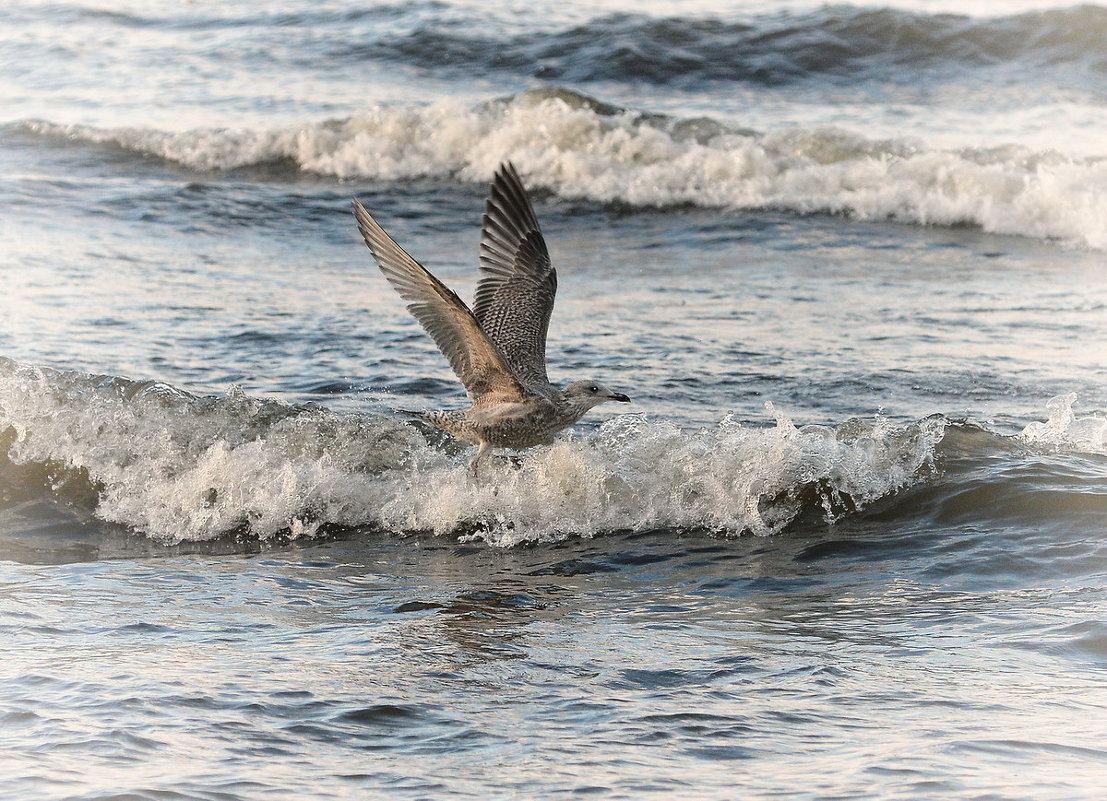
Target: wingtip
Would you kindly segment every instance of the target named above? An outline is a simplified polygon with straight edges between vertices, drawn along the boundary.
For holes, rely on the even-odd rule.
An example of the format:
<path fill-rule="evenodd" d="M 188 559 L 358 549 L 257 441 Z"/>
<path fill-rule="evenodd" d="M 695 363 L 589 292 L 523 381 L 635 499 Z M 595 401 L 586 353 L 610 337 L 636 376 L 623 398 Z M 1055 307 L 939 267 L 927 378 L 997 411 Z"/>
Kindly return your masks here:
<path fill-rule="evenodd" d="M 511 160 L 503 160 L 494 173 L 492 184 L 495 185 L 505 180 L 521 184 L 522 183 L 517 170 L 515 166 Z"/>
<path fill-rule="evenodd" d="M 371 233 L 375 233 L 375 229 L 379 227 L 373 218 L 357 198 L 352 198 L 351 203 L 353 211 L 359 230 L 368 246 L 373 250 L 372 244 L 370 243 Z"/>
<path fill-rule="evenodd" d="M 498 169 L 490 186 L 482 222 L 485 238 L 491 235 L 494 229 L 499 229 L 507 240 L 522 238 L 531 231 L 540 233 L 541 229 L 530 200 L 528 192 L 511 161 L 505 160 Z"/>

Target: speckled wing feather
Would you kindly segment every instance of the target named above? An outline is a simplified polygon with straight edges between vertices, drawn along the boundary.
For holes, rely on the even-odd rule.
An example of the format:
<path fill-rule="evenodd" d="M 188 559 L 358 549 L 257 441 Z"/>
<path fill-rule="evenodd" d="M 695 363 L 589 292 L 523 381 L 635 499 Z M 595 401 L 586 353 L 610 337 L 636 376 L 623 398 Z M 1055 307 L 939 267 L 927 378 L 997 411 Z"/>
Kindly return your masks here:
<path fill-rule="evenodd" d="M 482 328 L 499 348 L 514 372 L 523 382 L 548 384 L 545 357 L 546 336 L 555 298 L 557 280 L 542 233 L 525 190 L 512 164 L 504 163 L 495 174 L 484 214 L 480 249 L 481 279 L 478 285 L 473 311 Z"/>
<path fill-rule="evenodd" d="M 380 226 L 355 198 L 353 202 L 355 215 L 363 238 L 389 282 L 408 303 L 408 308 L 429 334 L 442 352 L 474 401 L 493 394 L 498 399 L 517 399 L 526 395 L 503 355 L 482 329 L 474 315 L 460 298 L 401 248 Z"/>

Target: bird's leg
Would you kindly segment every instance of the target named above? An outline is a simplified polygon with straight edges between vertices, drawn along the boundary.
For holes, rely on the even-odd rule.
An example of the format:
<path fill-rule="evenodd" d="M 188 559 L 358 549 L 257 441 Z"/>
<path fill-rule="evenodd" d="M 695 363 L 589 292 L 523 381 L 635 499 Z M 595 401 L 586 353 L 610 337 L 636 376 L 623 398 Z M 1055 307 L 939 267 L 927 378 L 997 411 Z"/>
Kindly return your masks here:
<path fill-rule="evenodd" d="M 477 452 L 469 466 L 469 471 L 474 478 L 478 478 L 478 463 L 489 449 L 491 447 L 487 442 L 481 441 L 479 445 Z"/>

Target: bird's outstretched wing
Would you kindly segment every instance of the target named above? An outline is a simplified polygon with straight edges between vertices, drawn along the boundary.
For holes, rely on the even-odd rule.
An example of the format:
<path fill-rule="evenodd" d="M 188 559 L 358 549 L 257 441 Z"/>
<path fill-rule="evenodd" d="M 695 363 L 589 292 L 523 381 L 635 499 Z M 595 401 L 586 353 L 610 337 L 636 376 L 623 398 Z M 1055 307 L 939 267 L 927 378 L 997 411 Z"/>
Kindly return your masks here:
<path fill-rule="evenodd" d="M 388 281 L 408 303 L 408 309 L 430 335 L 474 401 L 488 394 L 518 399 L 524 392 L 503 354 L 482 329 L 474 315 L 459 297 L 402 249 L 380 226 L 355 198 L 353 207 L 361 234 Z"/>
<path fill-rule="evenodd" d="M 545 358 L 546 337 L 555 297 L 557 280 L 536 216 L 515 168 L 509 161 L 501 165 L 494 176 L 483 220 L 480 250 L 481 279 L 478 285 L 473 311 L 482 328 L 502 352 L 514 373 L 524 382 L 538 381 L 548 385 Z"/>

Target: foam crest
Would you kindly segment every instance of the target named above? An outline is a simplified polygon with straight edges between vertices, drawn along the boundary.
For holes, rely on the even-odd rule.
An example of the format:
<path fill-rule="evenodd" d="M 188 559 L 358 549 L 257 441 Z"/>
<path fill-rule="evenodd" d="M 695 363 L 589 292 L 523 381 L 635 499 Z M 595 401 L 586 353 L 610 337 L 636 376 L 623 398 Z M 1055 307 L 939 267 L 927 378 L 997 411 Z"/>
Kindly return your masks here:
<path fill-rule="evenodd" d="M 771 428 L 747 427 L 728 417 L 717 427 L 687 432 L 670 423 L 652 422 L 638 415 L 623 415 L 603 425 L 594 438 L 561 442 L 527 455 L 519 468 L 500 464 L 486 482 L 460 484 L 451 470 L 413 470 L 412 481 L 429 490 L 406 495 L 381 511 L 390 526 L 407 529 L 429 529 L 441 534 L 480 524 L 472 535 L 500 545 L 562 537 L 571 533 L 662 528 L 709 530 L 722 534 L 752 533 L 762 535 L 777 533 L 803 513 L 819 514 L 829 521 L 917 481 L 928 471 L 945 426 L 937 418 L 900 430 L 880 419 L 873 423 L 854 422 L 837 428 L 815 426 L 795 427 L 785 415 L 769 407 L 777 423 Z"/>
<path fill-rule="evenodd" d="M 373 477 L 391 470 L 425 445 L 414 429 L 387 418 L 336 414 L 314 405 L 294 407 L 233 392 L 224 397 L 196 397 L 163 384 L 40 369 L 0 359 L 0 432 L 8 428 L 14 436 L 6 454 L 12 462 L 54 465 L 66 475 L 54 488 L 83 477 L 98 497 L 94 513 L 103 520 L 122 524 L 164 542 L 211 539 L 237 529 L 262 538 L 287 531 L 294 535 L 314 533 L 322 523 L 356 525 L 364 522 L 364 504 L 374 502 Z"/>
<path fill-rule="evenodd" d="M 161 384 L 38 369 L 0 359 L 0 434 L 8 430 L 8 460 L 52 466 L 66 478 L 54 487 L 64 498 L 64 483 L 83 479 L 96 497 L 94 514 L 166 542 L 211 539 L 235 530 L 258 537 L 314 535 L 322 525 L 479 537 L 500 546 L 621 530 L 706 529 L 725 534 L 772 534 L 806 513 L 833 520 L 926 476 L 945 424 L 938 418 L 898 428 L 883 420 L 797 428 L 778 410 L 772 427 L 750 427 L 728 418 L 716 427 L 690 431 L 632 414 L 614 419 L 592 436 L 526 452 L 518 465 L 492 459 L 478 481 L 467 475 L 467 454 L 456 456 L 428 446 L 414 428 L 385 417 L 334 414 L 317 406 L 290 406 L 233 392 L 224 397 L 196 397 Z"/>
<path fill-rule="evenodd" d="M 1051 398 L 1047 404 L 1048 418 L 1045 422 L 1032 422 L 1017 436 L 1023 441 L 1038 446 L 1082 453 L 1107 454 L 1107 419 L 1096 415 L 1078 417 L 1074 408 L 1079 398 L 1075 392 Z"/>
<path fill-rule="evenodd" d="M 400 180 L 415 177 L 486 182 L 502 159 L 513 159 L 529 185 L 546 187 L 562 197 L 656 208 L 682 204 L 737 209 L 768 208 L 928 225 L 973 225 L 990 232 L 1060 240 L 1078 246 L 1107 250 L 1107 159 L 1076 158 L 1053 152 L 1036 152 L 1014 145 L 989 149 L 935 150 L 910 140 L 875 140 L 837 129 L 798 129 L 760 134 L 711 119 L 681 119 L 614 108 L 565 89 L 527 91 L 513 98 L 471 107 L 447 101 L 424 107 L 378 107 L 348 119 L 274 129 L 209 129 L 175 132 L 26 123 L 24 127 L 39 134 L 113 146 L 169 160 L 200 171 L 226 170 L 282 161 L 294 169 L 345 179 Z"/>

